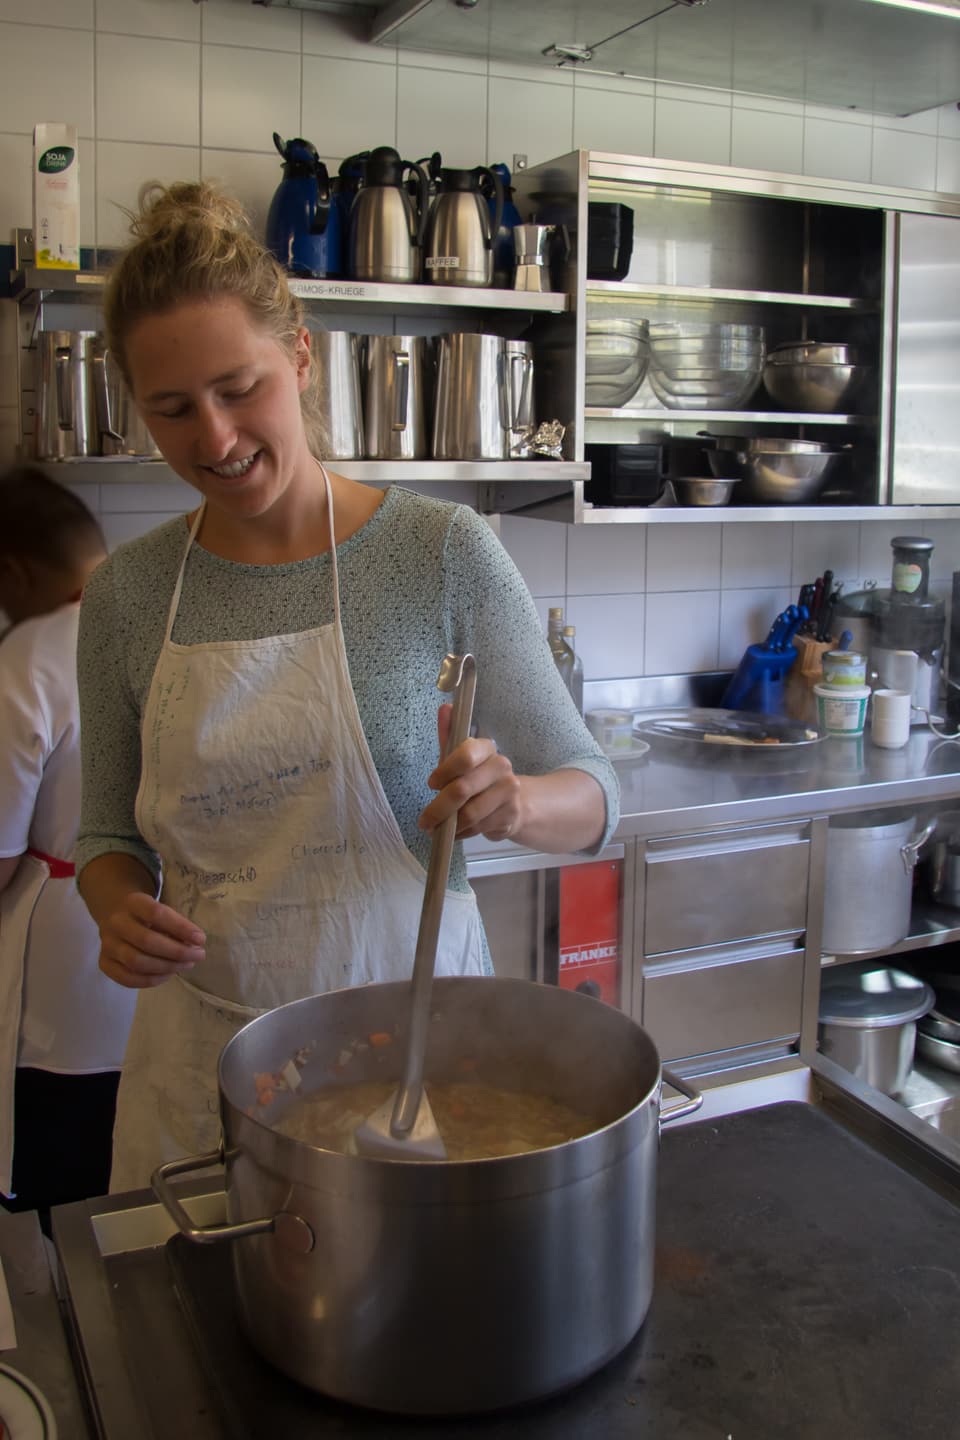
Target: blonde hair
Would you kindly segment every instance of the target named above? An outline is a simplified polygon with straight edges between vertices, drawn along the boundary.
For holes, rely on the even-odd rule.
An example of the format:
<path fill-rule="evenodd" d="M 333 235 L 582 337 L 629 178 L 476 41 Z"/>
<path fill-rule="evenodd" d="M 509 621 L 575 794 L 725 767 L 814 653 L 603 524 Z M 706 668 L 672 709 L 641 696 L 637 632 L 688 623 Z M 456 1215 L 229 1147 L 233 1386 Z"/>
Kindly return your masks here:
<path fill-rule="evenodd" d="M 107 344 L 129 386 L 130 374 L 126 344 L 131 329 L 144 318 L 169 311 L 184 302 L 235 297 L 243 302 L 252 322 L 292 355 L 304 318 L 302 306 L 290 290 L 282 267 L 254 234 L 242 205 L 211 182 L 177 182 L 167 186 L 154 181 L 140 188 L 137 213 L 130 212 L 131 243 L 112 268 L 105 287 L 104 306 Z M 300 399 L 308 442 L 315 455 L 323 452 L 323 426 L 317 400 L 316 371 L 314 366 L 310 383 Z"/>

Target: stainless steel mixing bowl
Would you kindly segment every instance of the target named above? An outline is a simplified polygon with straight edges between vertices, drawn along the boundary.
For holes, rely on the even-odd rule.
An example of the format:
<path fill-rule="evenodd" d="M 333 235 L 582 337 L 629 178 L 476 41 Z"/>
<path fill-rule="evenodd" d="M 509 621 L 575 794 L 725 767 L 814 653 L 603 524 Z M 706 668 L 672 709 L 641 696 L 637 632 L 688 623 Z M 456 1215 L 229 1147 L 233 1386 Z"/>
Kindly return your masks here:
<path fill-rule="evenodd" d="M 867 379 L 870 367 L 854 364 L 822 363 L 803 360 L 789 362 L 769 357 L 763 369 L 763 381 L 768 394 L 777 404 L 793 410 L 810 413 L 835 413 L 849 409 Z"/>
<path fill-rule="evenodd" d="M 739 483 L 738 479 L 720 479 L 695 476 L 693 477 L 672 477 L 671 482 L 679 505 L 686 507 L 715 507 L 729 504 L 735 487 Z"/>
<path fill-rule="evenodd" d="M 804 504 L 815 500 L 848 447 L 839 448 L 820 442 L 783 438 L 755 437 L 749 440 L 722 438 L 715 441 L 715 447 L 706 451 L 712 473 L 719 479 L 728 478 L 732 460 L 744 483 L 741 500 L 772 504 Z"/>

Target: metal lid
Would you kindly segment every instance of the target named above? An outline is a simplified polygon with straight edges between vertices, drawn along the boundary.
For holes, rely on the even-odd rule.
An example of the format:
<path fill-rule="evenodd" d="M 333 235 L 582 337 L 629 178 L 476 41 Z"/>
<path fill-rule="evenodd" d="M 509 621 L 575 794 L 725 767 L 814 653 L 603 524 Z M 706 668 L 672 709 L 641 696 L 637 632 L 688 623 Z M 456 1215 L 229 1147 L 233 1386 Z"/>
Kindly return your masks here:
<path fill-rule="evenodd" d="M 844 965 L 825 972 L 822 980 L 819 1018 L 821 1023 L 860 1028 L 877 1028 L 901 1024 L 915 1020 L 926 1014 L 935 1005 L 935 994 L 930 986 L 914 976 L 870 962 L 863 965 Z"/>
<path fill-rule="evenodd" d="M 900 536 L 891 538 L 890 543 L 892 548 L 909 550 L 918 553 L 928 553 L 934 549 L 934 542 L 928 538 L 912 536 Z"/>

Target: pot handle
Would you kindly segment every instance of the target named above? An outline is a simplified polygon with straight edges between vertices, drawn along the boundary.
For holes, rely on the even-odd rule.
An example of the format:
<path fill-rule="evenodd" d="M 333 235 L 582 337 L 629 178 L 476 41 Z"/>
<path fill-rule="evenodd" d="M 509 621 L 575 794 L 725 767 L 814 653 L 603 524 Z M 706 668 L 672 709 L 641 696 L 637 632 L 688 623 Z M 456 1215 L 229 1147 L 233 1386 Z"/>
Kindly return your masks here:
<path fill-rule="evenodd" d="M 313 1248 L 314 1236 L 311 1227 L 300 1217 L 283 1212 L 277 1215 L 238 1223 L 196 1227 L 167 1181 L 174 1176 L 226 1162 L 223 1144 L 215 1151 L 168 1162 L 159 1166 L 151 1175 L 151 1186 L 184 1237 L 191 1242 L 205 1244 L 237 1239 L 273 1231 L 292 1249 L 307 1253 Z"/>
<path fill-rule="evenodd" d="M 685 1080 L 670 1070 L 662 1068 L 662 1080 L 688 1098 L 684 1101 L 668 1108 L 660 1108 L 659 1120 L 661 1127 L 683 1116 L 699 1110 L 703 1103 L 703 1095 Z"/>
<path fill-rule="evenodd" d="M 936 818 L 927 824 L 921 832 L 910 841 L 900 847 L 900 853 L 904 869 L 909 876 L 918 862 L 919 852 L 923 845 L 934 833 L 936 829 Z"/>

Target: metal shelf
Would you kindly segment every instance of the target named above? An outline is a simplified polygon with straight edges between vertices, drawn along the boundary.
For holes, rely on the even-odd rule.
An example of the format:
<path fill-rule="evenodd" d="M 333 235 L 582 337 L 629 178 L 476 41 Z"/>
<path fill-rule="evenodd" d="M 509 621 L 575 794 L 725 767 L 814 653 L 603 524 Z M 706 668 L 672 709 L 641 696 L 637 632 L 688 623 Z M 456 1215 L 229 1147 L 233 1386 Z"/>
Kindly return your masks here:
<path fill-rule="evenodd" d="M 11 273 L 11 294 L 13 298 L 22 299 L 31 293 L 61 292 L 65 294 L 95 292 L 102 290 L 106 277 L 104 272 L 45 269 L 30 266 Z"/>
<path fill-rule="evenodd" d="M 767 304 L 823 309 L 833 309 L 867 312 L 878 310 L 876 302 L 850 297 L 785 292 L 714 288 L 710 287 L 661 284 L 637 284 L 614 281 L 588 281 L 586 293 L 588 299 L 662 299 L 708 303 L 716 301 Z"/>
<path fill-rule="evenodd" d="M 354 304 L 375 305 L 394 311 L 411 308 L 420 309 L 427 307 L 485 309 L 531 312 L 562 313 L 570 308 L 570 296 L 560 292 L 540 293 L 491 288 L 424 284 L 391 284 L 343 280 L 294 280 L 289 281 L 290 291 L 304 300 L 334 304 L 340 309 Z"/>
<path fill-rule="evenodd" d="M 432 285 L 423 283 L 405 284 L 384 284 L 335 279 L 331 280 L 290 279 L 288 283 L 293 294 L 306 301 L 334 305 L 340 309 L 356 304 L 376 306 L 394 312 L 412 309 L 437 308 L 461 308 L 562 314 L 570 308 L 570 296 L 560 292 L 541 293 L 477 287 Z M 11 294 L 20 300 L 31 293 L 61 292 L 65 294 L 102 291 L 106 276 L 103 272 L 46 270 L 31 266 L 14 273 L 11 278 Z"/>
<path fill-rule="evenodd" d="M 574 488 L 567 494 L 545 494 L 542 489 L 525 494 L 518 488 L 500 494 L 499 499 L 510 512 L 523 514 L 528 517 L 575 525 L 639 525 L 660 524 L 825 523 L 837 521 L 869 522 L 888 521 L 907 523 L 939 519 L 960 519 L 960 505 L 919 504 L 915 505 L 845 504 L 688 507 L 678 505 L 594 506 Z"/>
<path fill-rule="evenodd" d="M 828 965 L 851 963 L 864 959 L 905 953 L 913 950 L 930 948 L 960 941 L 960 911 L 928 902 L 922 901 L 914 905 L 911 916 L 911 934 L 895 945 L 880 950 L 854 954 L 824 955 L 822 963 Z"/>
<path fill-rule="evenodd" d="M 643 421 L 714 423 L 735 424 L 752 424 L 858 426 L 875 424 L 875 417 L 851 414 L 834 414 L 795 412 L 772 412 L 743 410 L 733 411 L 656 408 L 649 409 L 609 408 L 586 406 L 583 412 L 586 420 Z"/>
<path fill-rule="evenodd" d="M 590 463 L 543 459 L 494 461 L 446 461 L 330 460 L 327 467 L 345 477 L 368 483 L 413 483 L 417 484 L 465 482 L 479 483 L 492 482 L 555 481 L 563 484 L 590 479 Z M 178 479 L 165 461 L 124 456 L 42 461 L 47 466 L 62 468 L 65 480 L 103 483 Z"/>

